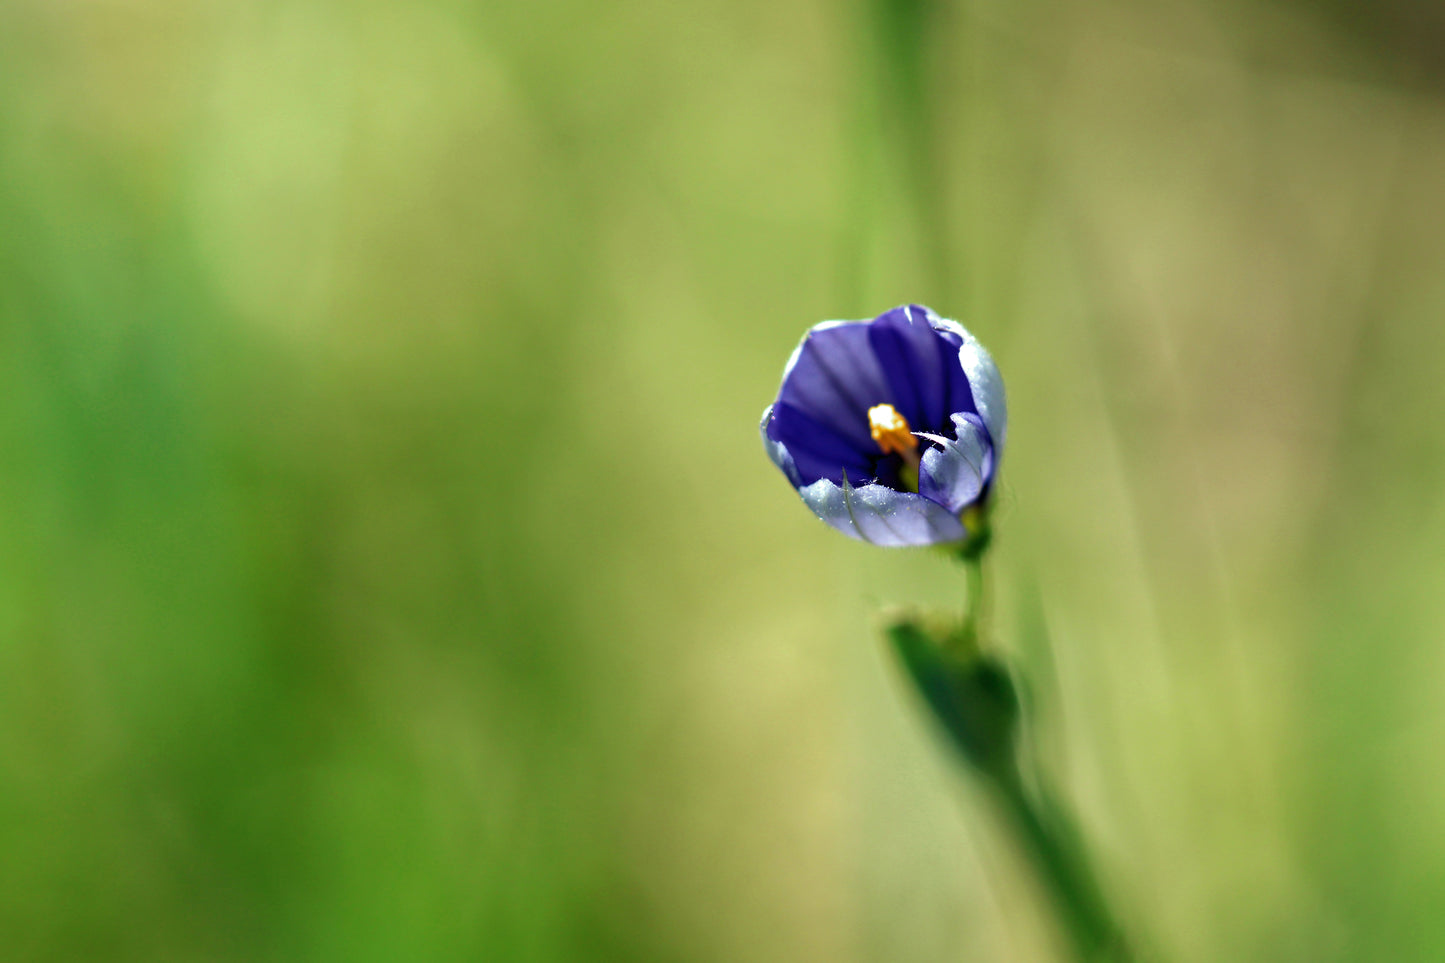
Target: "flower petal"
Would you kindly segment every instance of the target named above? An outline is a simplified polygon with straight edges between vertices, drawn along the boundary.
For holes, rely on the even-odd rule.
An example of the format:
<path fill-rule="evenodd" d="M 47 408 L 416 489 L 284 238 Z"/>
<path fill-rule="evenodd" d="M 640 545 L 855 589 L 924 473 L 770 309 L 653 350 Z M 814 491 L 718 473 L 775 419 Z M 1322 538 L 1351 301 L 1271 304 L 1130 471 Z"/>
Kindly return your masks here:
<path fill-rule="evenodd" d="M 961 522 L 941 505 L 917 494 L 896 491 L 883 485 L 871 484 L 856 488 L 845 482 L 840 486 L 827 479 L 820 480 L 799 490 L 804 501 L 822 520 L 847 535 L 878 545 L 891 547 L 918 546 L 957 541 L 965 537 L 966 532 Z"/>
<path fill-rule="evenodd" d="M 786 402 L 780 402 L 772 408 L 772 420 L 766 427 L 768 440 L 784 445 L 794 461 L 797 478 L 794 482 L 796 488 L 825 477 L 841 484 L 845 473 L 859 481 L 872 479 L 877 472 L 876 464 L 879 450 L 870 437 L 867 450 L 860 450 L 854 439 L 840 434 L 830 427 Z"/>
<path fill-rule="evenodd" d="M 949 388 L 949 367 L 958 368 L 956 355 L 944 348 L 940 336 L 929 322 L 927 309 L 916 305 L 896 308 L 881 315 L 868 325 L 870 344 L 888 381 L 890 396 L 880 400 L 889 402 L 918 430 L 942 431 L 948 427 L 948 415 L 954 410 L 947 407 Z"/>
<path fill-rule="evenodd" d="M 980 417 L 972 414 L 953 415 L 957 438 L 953 440 L 943 436 L 924 433 L 918 434 L 940 447 L 930 447 L 922 457 L 919 469 L 919 494 L 942 505 L 955 515 L 980 498 L 992 474 L 994 458 L 992 448 Z"/>
<path fill-rule="evenodd" d="M 952 320 L 937 318 L 934 326 L 952 333 L 960 339 L 958 359 L 971 387 L 973 405 L 989 434 L 996 452 L 1004 446 L 1007 424 L 1007 411 L 1003 381 L 995 363 L 988 351 L 961 325 Z M 966 409 L 954 409 L 956 413 Z"/>
<path fill-rule="evenodd" d="M 850 440 L 860 450 L 868 450 L 872 443 L 867 416 L 870 407 L 888 399 L 887 380 L 869 342 L 867 322 L 830 321 L 814 326 L 804 337 L 794 352 L 785 370 L 777 402 L 788 404 Z"/>
<path fill-rule="evenodd" d="M 769 457 L 795 487 L 801 485 L 793 457 L 782 442 L 774 440 L 770 435 L 769 431 L 773 413 L 773 406 L 769 405 L 763 412 L 760 423 L 760 432 L 765 449 Z"/>

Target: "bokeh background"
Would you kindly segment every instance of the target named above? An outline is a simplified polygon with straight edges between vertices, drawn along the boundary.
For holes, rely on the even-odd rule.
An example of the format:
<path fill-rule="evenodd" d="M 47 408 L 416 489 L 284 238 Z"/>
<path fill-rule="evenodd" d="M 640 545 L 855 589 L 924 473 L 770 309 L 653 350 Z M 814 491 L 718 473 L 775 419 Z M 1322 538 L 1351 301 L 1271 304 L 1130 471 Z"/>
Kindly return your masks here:
<path fill-rule="evenodd" d="M 1076 807 L 1113 898 L 1142 943 L 1172 961 L 1439 961 L 1445 948 L 1445 11 L 1418 0 L 1021 0 L 454 0 L 7 0 L 0 8 L 0 958 L 9 961 L 1042 961 L 1060 958 L 1047 915 L 985 801 L 947 761 L 875 634 L 885 604 L 957 605 L 961 576 L 929 552 L 884 552 L 843 539 L 813 519 L 761 453 L 755 422 L 807 325 L 918 300 L 963 321 L 995 352 L 1008 384 L 1012 417 L 990 587 L 996 640 L 1032 678 L 1039 752 Z"/>

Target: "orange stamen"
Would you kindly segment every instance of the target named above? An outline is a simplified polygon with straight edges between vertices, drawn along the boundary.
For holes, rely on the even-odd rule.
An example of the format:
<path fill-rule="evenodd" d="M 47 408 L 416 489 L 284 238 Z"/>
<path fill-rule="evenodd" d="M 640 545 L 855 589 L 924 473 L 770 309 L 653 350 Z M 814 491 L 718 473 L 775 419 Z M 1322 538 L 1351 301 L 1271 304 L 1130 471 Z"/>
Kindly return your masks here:
<path fill-rule="evenodd" d="M 895 453 L 916 464 L 917 457 L 914 453 L 918 446 L 918 440 L 911 432 L 908 422 L 892 405 L 884 403 L 871 407 L 868 411 L 871 436 L 885 454 Z"/>

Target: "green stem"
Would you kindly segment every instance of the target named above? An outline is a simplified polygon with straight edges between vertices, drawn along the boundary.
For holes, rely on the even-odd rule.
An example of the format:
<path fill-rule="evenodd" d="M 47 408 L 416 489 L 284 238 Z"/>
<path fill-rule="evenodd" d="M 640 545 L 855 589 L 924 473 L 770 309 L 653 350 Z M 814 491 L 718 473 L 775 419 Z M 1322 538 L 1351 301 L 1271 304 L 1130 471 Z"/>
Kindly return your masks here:
<path fill-rule="evenodd" d="M 1062 807 L 1042 791 L 1030 795 L 1015 764 L 993 775 L 993 785 L 1011 825 L 1055 908 L 1079 960 L 1089 963 L 1123 963 L 1132 959 L 1119 928 L 1112 918 L 1079 841 L 1073 824 Z"/>
<path fill-rule="evenodd" d="M 887 634 L 901 663 L 920 696 L 967 766 L 982 779 L 1000 808 L 1005 823 L 1039 881 L 1080 963 L 1126 963 L 1133 958 L 1105 902 L 1068 809 L 1044 789 L 1044 782 L 1018 740 L 1023 706 L 1008 666 L 973 645 L 966 645 L 963 630 L 934 631 L 916 617 L 905 616 L 888 625 Z M 977 620 L 979 595 L 972 594 L 968 618 Z M 969 558 L 971 571 L 977 560 Z"/>
<path fill-rule="evenodd" d="M 962 632 L 963 638 L 971 645 L 976 645 L 979 639 L 979 629 L 983 616 L 984 571 L 982 553 L 963 556 L 962 560 L 965 567 L 967 592 Z"/>
<path fill-rule="evenodd" d="M 1023 778 L 1020 748 L 1014 744 L 1009 752 L 993 756 L 974 755 L 975 763 L 990 783 L 1020 846 L 1044 888 L 1081 963 L 1127 963 L 1132 957 L 1102 895 L 1074 823 L 1066 808 L 1043 788 L 1042 777 L 1035 771 L 1031 780 Z M 966 574 L 967 595 L 959 638 L 973 653 L 981 650 L 980 628 L 984 620 L 984 561 L 991 539 L 986 517 L 958 553 Z"/>

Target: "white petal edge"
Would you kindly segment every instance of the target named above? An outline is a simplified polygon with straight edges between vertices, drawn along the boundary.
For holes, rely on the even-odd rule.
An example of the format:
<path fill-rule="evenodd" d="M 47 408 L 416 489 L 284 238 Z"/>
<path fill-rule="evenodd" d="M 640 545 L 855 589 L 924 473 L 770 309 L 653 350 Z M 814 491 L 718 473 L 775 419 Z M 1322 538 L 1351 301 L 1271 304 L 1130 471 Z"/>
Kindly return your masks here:
<path fill-rule="evenodd" d="M 963 341 L 959 351 L 959 360 L 971 387 L 975 405 L 979 415 L 993 440 L 996 460 L 1003 449 L 1007 427 L 1007 408 L 1003 380 L 991 355 L 974 336 L 958 322 L 933 315 L 930 319 L 936 328 L 941 328 L 957 334 Z"/>
<path fill-rule="evenodd" d="M 827 478 L 798 489 L 800 496 L 819 518 L 845 535 L 884 547 L 922 546 L 959 541 L 965 537 L 966 530 L 958 518 L 941 505 L 917 494 L 897 491 L 875 483 L 855 488 L 845 483 L 842 487 Z"/>
<path fill-rule="evenodd" d="M 796 468 L 794 459 L 783 444 L 770 438 L 767 433 L 767 428 L 772 415 L 773 406 L 769 405 L 762 413 L 759 428 L 762 441 L 768 456 L 773 462 L 785 475 L 791 484 L 796 488 L 800 486 L 800 477 Z"/>
<path fill-rule="evenodd" d="M 979 499 L 991 476 L 994 458 L 978 417 L 966 414 L 954 414 L 952 418 L 956 430 L 957 440 L 922 432 L 914 433 L 940 446 L 924 452 L 920 466 L 919 479 L 919 494 L 940 503 L 955 515 Z"/>
<path fill-rule="evenodd" d="M 850 324 L 866 324 L 868 321 L 828 320 L 814 325 L 805 332 L 798 342 L 786 363 L 780 383 L 786 382 L 796 364 L 807 341 L 813 334 L 833 328 Z"/>

